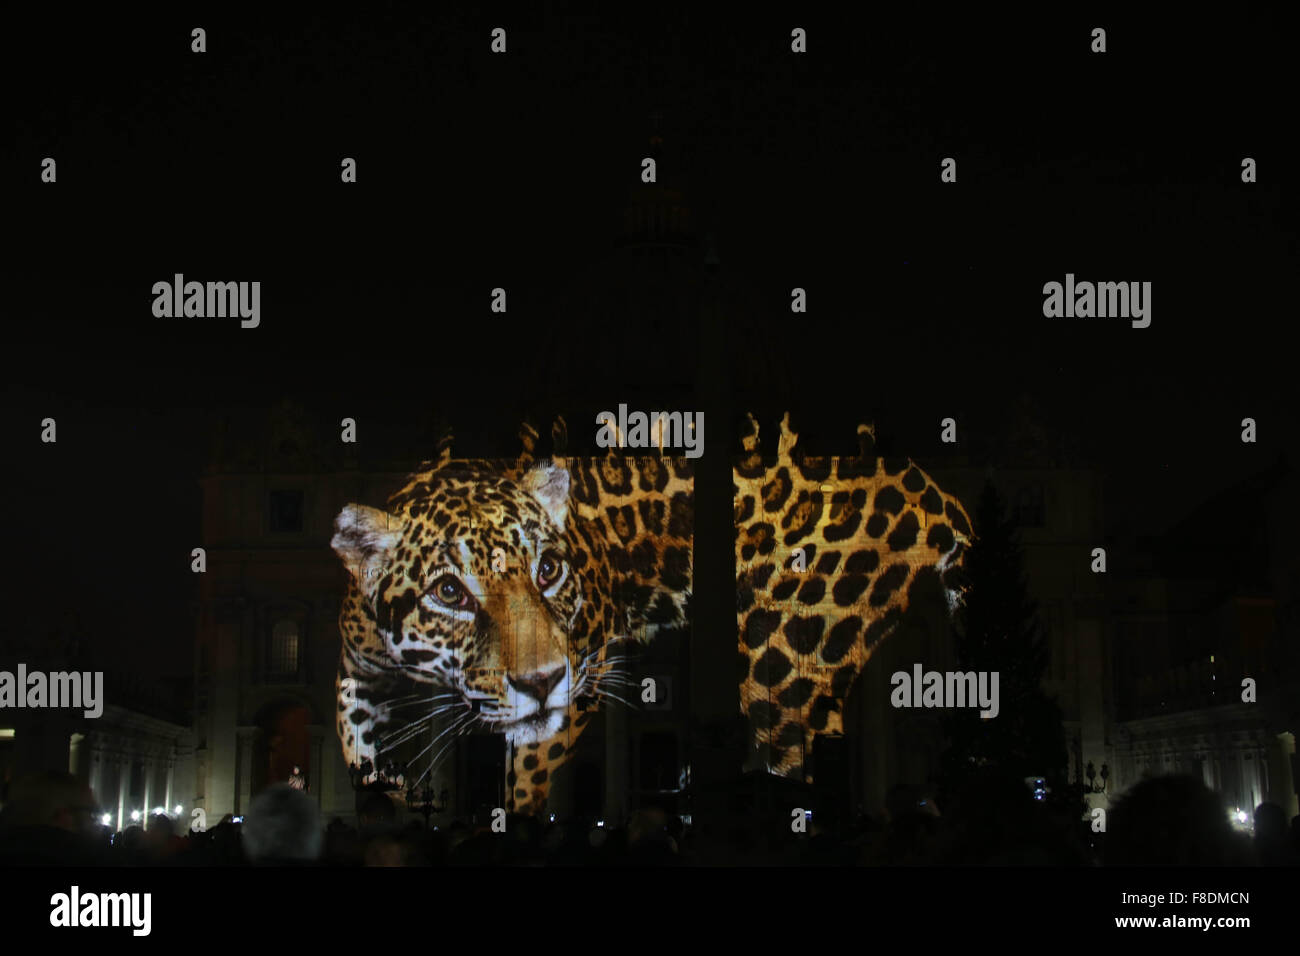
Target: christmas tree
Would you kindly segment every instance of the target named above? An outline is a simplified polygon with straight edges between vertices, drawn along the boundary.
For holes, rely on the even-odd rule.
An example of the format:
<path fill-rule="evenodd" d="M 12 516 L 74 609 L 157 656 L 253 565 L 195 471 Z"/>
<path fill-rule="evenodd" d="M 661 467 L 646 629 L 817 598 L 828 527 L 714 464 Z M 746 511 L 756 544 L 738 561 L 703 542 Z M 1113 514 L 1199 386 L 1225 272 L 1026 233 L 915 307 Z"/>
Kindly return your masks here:
<path fill-rule="evenodd" d="M 954 711 L 943 723 L 949 744 L 942 761 L 943 791 L 956 794 L 977 779 L 1043 777 L 1053 796 L 1065 797 L 1068 759 L 1060 708 L 1040 687 L 1048 662 L 1048 645 L 1037 617 L 1037 604 L 1029 597 L 1024 577 L 1024 556 L 1013 521 L 1005 517 L 1003 500 L 990 481 L 982 492 L 975 517 L 976 539 L 966 556 L 965 568 L 969 589 L 957 617 L 958 656 L 964 671 L 998 672 L 1000 707 L 997 717 L 983 720 L 975 709 Z"/>

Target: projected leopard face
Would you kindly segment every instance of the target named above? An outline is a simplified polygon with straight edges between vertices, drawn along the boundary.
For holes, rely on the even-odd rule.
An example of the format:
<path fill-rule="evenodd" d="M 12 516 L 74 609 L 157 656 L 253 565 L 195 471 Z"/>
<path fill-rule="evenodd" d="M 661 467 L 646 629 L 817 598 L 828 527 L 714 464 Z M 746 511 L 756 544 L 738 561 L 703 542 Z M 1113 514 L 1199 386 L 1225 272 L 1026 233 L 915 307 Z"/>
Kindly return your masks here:
<path fill-rule="evenodd" d="M 536 433 L 525 427 L 525 456 L 517 462 L 454 461 L 447 446 L 439 461 L 414 475 L 384 510 L 349 503 L 337 517 L 332 545 L 350 574 L 340 619 L 344 642 L 339 671 L 339 734 L 348 764 L 381 764 L 385 755 L 412 741 L 429 743 L 417 758 L 426 775 L 458 735 L 476 729 L 503 734 L 511 751 L 511 809 L 534 813 L 545 805 L 550 775 L 568 756 L 591 714 L 589 706 L 607 698 L 621 699 L 628 680 L 609 648 L 617 642 L 649 638 L 657 627 L 684 625 L 691 577 L 692 478 L 685 459 L 532 460 Z"/>

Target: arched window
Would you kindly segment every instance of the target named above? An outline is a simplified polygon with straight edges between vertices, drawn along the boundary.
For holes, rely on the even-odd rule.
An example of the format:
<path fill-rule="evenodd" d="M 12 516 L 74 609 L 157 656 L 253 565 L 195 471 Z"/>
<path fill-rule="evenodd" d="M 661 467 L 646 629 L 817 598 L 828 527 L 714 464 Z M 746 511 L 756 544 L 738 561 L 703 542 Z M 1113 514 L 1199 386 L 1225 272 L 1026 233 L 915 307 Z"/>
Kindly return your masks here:
<path fill-rule="evenodd" d="M 273 626 L 269 650 L 268 675 L 271 679 L 295 678 L 299 675 L 301 645 L 299 623 L 291 619 L 280 619 Z"/>

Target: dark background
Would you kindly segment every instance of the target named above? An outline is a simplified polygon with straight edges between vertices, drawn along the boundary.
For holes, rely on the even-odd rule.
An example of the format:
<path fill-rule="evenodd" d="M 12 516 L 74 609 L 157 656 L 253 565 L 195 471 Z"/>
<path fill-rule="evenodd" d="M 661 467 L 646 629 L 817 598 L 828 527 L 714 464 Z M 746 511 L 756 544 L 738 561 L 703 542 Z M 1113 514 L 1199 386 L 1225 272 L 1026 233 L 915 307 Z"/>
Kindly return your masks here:
<path fill-rule="evenodd" d="M 199 485 L 213 415 L 299 396 L 329 420 L 357 417 L 364 443 L 416 463 L 429 453 L 435 420 L 452 420 L 459 454 L 512 454 L 522 413 L 567 410 L 576 447 L 594 449 L 596 411 L 630 407 L 698 408 L 697 329 L 676 319 L 567 308 L 572 293 L 611 253 L 653 129 L 664 138 L 659 180 L 682 185 L 701 232 L 714 235 L 722 276 L 753 306 L 724 314 L 727 366 L 716 368 L 736 410 L 794 411 L 814 452 L 851 453 L 856 421 L 877 423 L 880 451 L 936 459 L 940 418 L 956 416 L 967 453 L 996 463 L 991 437 L 1025 403 L 1078 458 L 1108 474 L 1106 514 L 1113 532 L 1157 533 L 1197 503 L 1292 447 L 1294 227 L 1285 191 L 1291 84 L 1281 22 L 1243 7 L 1215 19 L 1145 21 L 1110 13 L 889 20 L 847 9 L 719 15 L 638 10 L 635 23 L 546 3 L 525 12 L 417 12 L 377 3 L 360 15 L 235 13 L 15 13 L 2 50 L 9 102 L 0 175 L 6 226 L 4 448 L 11 628 L 38 628 L 70 613 L 144 676 L 188 676 L 192 660 L 190 549 L 199 542 Z M 244 331 L 235 319 L 155 319 L 150 286 L 178 271 L 193 279 L 262 281 L 262 326 Z M 1044 319 L 1041 286 L 1070 272 L 1080 280 L 1153 282 L 1153 323 L 1143 331 L 1120 319 Z M 732 450 L 733 429 L 708 421 L 707 454 Z M 810 314 L 789 315 L 791 287 L 808 288 Z M 508 288 L 508 315 L 487 311 L 492 287 Z M 489 31 L 508 29 L 508 55 L 489 54 Z M 789 30 L 808 29 L 809 54 L 791 55 Z M 358 184 L 339 183 L 341 157 L 358 159 Z M 1089 53 L 1091 27 L 1107 28 L 1109 53 Z M 939 183 L 939 160 L 958 159 L 958 184 Z M 189 53 L 192 26 L 208 29 L 208 53 Z M 1244 416 L 1259 421 L 1259 445 L 1239 442 Z M 58 445 L 40 443 L 40 420 L 58 419 Z M 58 159 L 58 184 L 38 181 L 45 155 Z M 1242 157 L 1258 160 L 1259 183 L 1240 183 Z"/>

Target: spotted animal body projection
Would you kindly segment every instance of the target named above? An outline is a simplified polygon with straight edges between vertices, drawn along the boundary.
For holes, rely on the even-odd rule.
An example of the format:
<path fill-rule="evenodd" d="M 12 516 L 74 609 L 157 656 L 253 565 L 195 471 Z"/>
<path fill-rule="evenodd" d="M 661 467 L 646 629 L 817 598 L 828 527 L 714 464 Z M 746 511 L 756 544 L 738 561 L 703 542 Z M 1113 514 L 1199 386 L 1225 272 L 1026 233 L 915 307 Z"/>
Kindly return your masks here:
<path fill-rule="evenodd" d="M 772 773 L 809 780 L 803 763 L 816 733 L 842 733 L 842 701 L 876 647 L 897 627 L 920 580 L 937 574 L 952 612 L 962 599 L 962 558 L 972 539 L 971 521 L 959 501 L 943 492 L 927 474 L 909 460 L 875 458 L 873 431 L 866 424 L 858 427 L 860 451 L 856 457 L 816 458 L 801 454 L 787 414 L 782 421 L 775 463 L 765 464 L 759 449 L 758 423 L 750 415 L 739 462 L 733 467 L 739 640 L 740 706 L 749 719 L 759 760 Z"/>
<path fill-rule="evenodd" d="M 555 457 L 540 461 L 534 455 L 539 434 L 527 423 L 521 432 L 524 454 L 516 461 L 452 459 L 449 435 L 382 509 L 349 503 L 336 518 L 332 545 L 350 574 L 340 616 L 342 648 L 338 673 L 338 732 L 348 766 L 378 768 L 406 753 L 405 786 L 420 786 L 462 735 L 477 731 L 502 734 L 507 742 L 507 810 L 533 815 L 545 808 L 552 774 L 569 756 L 599 702 L 632 698 L 623 650 L 632 642 L 649 641 L 660 629 L 686 626 L 692 577 L 693 477 L 688 459 L 667 457 L 564 458 L 566 431 L 562 418 L 553 429 Z"/>

